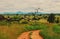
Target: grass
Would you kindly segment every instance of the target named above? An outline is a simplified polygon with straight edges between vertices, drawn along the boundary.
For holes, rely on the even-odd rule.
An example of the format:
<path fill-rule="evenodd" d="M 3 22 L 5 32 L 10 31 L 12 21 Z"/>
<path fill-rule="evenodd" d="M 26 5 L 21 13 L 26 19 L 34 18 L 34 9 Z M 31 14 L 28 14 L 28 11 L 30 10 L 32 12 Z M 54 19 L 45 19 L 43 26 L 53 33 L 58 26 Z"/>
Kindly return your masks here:
<path fill-rule="evenodd" d="M 29 33 L 30 37 L 29 35 L 30 39 L 33 39 L 31 38 L 32 32 Z"/>
<path fill-rule="evenodd" d="M 22 32 L 35 30 L 41 30 L 40 35 L 45 39 L 60 39 L 60 25 L 59 24 L 55 24 L 51 26 L 49 26 L 45 24 L 41 23 L 37 24 L 38 23 L 30 25 L 28 24 L 21 24 L 13 23 L 15 24 L 7 25 L 1 25 L 0 28 L 0 39 L 17 39 L 17 38 Z"/>
<path fill-rule="evenodd" d="M 0 39 L 17 39 L 18 36 L 23 32 L 35 30 L 41 30 L 40 35 L 45 39 L 60 39 L 60 24 L 54 24 L 52 27 L 51 24 L 46 24 L 47 22 L 47 20 L 43 19 L 38 20 L 40 21 L 36 21 L 37 23 L 36 23 L 33 21 L 30 22 L 23 20 L 20 21 L 21 24 L 17 24 L 16 22 L 14 23 L 10 23 L 12 24 L 5 22 L 7 21 L 0 21 Z M 12 18 L 16 15 L 8 15 Z M 28 17 L 31 18 L 33 18 L 33 16 Z M 3 15 L 7 18 L 7 14 L 6 17 L 5 15 Z M 23 16 L 22 14 L 21 17 Z M 40 23 L 38 23 L 38 22 L 39 22 Z M 31 34 L 31 33 L 30 32 L 30 34 Z"/>
<path fill-rule="evenodd" d="M 5 21 L 0 21 L 0 25 L 7 25 L 7 22 Z"/>
<path fill-rule="evenodd" d="M 26 31 L 37 30 L 42 30 L 43 28 L 43 30 L 49 27 L 43 24 L 39 24 L 41 25 L 35 25 L 31 26 L 33 25 L 29 26 L 25 26 Z"/>
<path fill-rule="evenodd" d="M 15 24 L 13 24 L 9 26 L 0 26 L 0 39 L 15 39 L 23 32 L 25 32 L 24 27 L 26 25 L 22 24 L 24 25 L 20 24 L 22 25 Z"/>
<path fill-rule="evenodd" d="M 47 29 L 42 31 L 41 33 L 40 31 L 40 35 L 45 39 L 60 39 L 60 26 L 58 25 L 52 25 L 54 26 L 49 26 L 49 28 L 47 28 Z"/>
<path fill-rule="evenodd" d="M 57 34 L 60 34 L 60 25 L 54 25 L 53 27 L 53 31 Z"/>

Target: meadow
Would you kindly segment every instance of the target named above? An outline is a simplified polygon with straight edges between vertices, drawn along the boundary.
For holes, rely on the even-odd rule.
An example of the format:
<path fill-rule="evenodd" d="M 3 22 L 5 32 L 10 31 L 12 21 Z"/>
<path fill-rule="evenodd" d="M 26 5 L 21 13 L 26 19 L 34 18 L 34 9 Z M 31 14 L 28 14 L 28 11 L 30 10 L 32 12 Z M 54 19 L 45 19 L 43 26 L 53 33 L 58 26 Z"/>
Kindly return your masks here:
<path fill-rule="evenodd" d="M 40 35 L 45 39 L 60 39 L 60 23 L 48 23 L 47 18 L 45 20 L 44 15 L 40 16 L 36 16 L 36 18 L 42 17 L 40 18 L 42 19 L 36 20 L 29 20 L 31 19 L 32 19 L 33 16 L 26 16 L 26 18 L 21 20 L 20 22 L 19 20 L 19 24 L 17 21 L 10 22 L 12 23 L 7 22 L 4 20 L 5 21 L 0 21 L 0 39 L 17 39 L 18 36 L 22 33 L 28 31 L 37 30 L 41 30 Z M 20 16 L 20 18 L 25 16 L 22 16 L 24 15 Z M 4 16 L 7 18 L 7 15 Z M 9 16 L 12 17 L 14 16 Z M 30 19 L 28 20 L 29 17 Z M 56 17 L 58 17 L 57 15 Z M 15 14 L 15 16 L 16 16 L 16 15 Z"/>

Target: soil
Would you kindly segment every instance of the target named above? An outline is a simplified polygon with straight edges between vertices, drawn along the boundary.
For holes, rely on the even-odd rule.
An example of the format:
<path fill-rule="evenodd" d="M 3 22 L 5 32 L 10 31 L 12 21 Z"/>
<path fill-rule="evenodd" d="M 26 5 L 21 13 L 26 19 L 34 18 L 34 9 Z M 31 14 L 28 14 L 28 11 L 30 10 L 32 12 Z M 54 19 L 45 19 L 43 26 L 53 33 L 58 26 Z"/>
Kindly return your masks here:
<path fill-rule="evenodd" d="M 20 35 L 17 39 L 42 39 L 44 38 L 39 35 L 40 31 L 41 30 L 35 30 L 33 31 L 25 32 Z M 32 32 L 31 34 L 30 36 L 30 32 Z"/>

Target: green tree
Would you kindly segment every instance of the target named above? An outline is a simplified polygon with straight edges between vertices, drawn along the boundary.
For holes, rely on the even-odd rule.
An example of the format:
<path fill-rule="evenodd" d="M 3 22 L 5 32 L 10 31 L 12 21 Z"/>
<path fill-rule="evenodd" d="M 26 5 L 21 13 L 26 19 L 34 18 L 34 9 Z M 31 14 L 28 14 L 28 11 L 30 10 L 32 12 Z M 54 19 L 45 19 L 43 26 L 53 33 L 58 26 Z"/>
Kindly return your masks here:
<path fill-rule="evenodd" d="M 49 16 L 47 21 L 50 23 L 54 23 L 55 18 L 55 14 L 51 13 Z"/>

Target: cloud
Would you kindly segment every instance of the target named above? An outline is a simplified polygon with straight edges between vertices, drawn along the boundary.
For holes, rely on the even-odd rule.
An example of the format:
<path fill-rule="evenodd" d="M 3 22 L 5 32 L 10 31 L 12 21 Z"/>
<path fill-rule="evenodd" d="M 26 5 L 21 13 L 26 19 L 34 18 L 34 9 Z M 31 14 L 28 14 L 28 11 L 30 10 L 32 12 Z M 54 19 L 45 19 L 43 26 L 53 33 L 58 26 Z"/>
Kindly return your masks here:
<path fill-rule="evenodd" d="M 33 11 L 35 7 L 36 8 L 40 8 L 44 10 L 40 10 L 38 11 L 49 12 L 60 12 L 60 0 L 0 0 L 0 12 L 11 11 Z"/>

